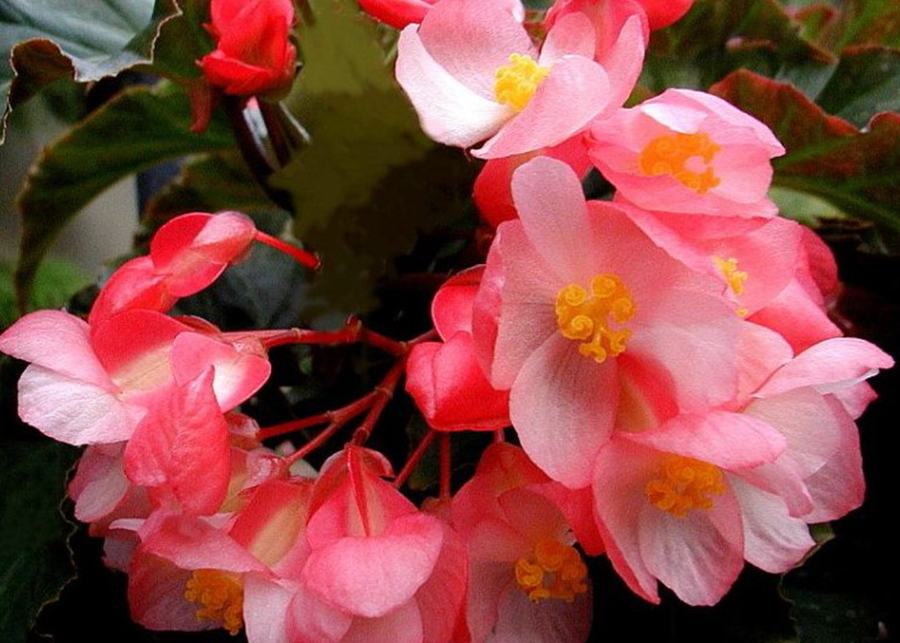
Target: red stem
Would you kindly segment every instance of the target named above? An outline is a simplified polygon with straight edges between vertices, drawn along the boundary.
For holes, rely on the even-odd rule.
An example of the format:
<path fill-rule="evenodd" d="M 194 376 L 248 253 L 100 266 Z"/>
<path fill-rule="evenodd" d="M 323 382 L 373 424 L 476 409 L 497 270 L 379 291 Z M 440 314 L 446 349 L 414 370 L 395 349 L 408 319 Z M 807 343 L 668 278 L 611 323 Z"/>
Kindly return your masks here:
<path fill-rule="evenodd" d="M 402 357 L 395 362 L 382 381 L 371 394 L 379 396 L 372 405 L 363 421 L 353 434 L 352 443 L 358 445 L 364 444 L 368 439 L 377 420 L 392 397 L 397 384 L 404 371 L 406 359 Z"/>
<path fill-rule="evenodd" d="M 306 426 L 310 426 L 324 422 L 320 418 L 330 420 L 329 424 L 314 438 L 286 458 L 285 462 L 288 466 L 305 457 L 320 446 L 344 426 L 350 420 L 370 408 L 378 399 L 377 390 L 337 410 L 328 412 L 306 419 L 311 420 L 320 419 Z M 258 432 L 261 437 L 264 432 L 268 432 L 270 429 Z"/>
<path fill-rule="evenodd" d="M 429 430 L 412 453 L 395 479 L 394 484 L 395 488 L 400 488 L 408 479 L 437 436 L 437 432 L 433 430 Z"/>
<path fill-rule="evenodd" d="M 391 354 L 399 357 L 407 353 L 411 344 L 422 340 L 418 337 L 410 342 L 400 342 L 365 328 L 357 318 L 351 318 L 343 329 L 336 331 L 317 331 L 306 329 L 291 329 L 275 333 L 268 333 L 265 337 L 260 339 L 267 348 L 289 344 L 316 344 L 333 345 L 363 342 Z"/>
<path fill-rule="evenodd" d="M 289 255 L 302 265 L 313 270 L 319 269 L 321 263 L 319 259 L 316 255 L 261 231 L 257 230 L 255 235 L 255 239 L 260 242 L 275 248 Z"/>

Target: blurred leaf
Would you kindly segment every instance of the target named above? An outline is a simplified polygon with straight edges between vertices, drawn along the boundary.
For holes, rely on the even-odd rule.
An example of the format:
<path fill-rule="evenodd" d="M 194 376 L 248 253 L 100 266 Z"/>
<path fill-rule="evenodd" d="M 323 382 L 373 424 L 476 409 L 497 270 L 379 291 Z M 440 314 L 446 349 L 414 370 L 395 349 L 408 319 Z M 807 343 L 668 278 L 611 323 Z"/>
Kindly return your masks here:
<path fill-rule="evenodd" d="M 66 540 L 74 527 L 63 519 L 59 508 L 64 492 L 66 477 L 77 456 L 77 450 L 72 447 L 54 442 L 12 441 L 5 440 L 0 455 L 0 589 L 0 639 L 6 643 L 24 643 L 37 616 L 43 606 L 56 598 L 64 585 L 74 577 L 74 569 Z"/>
<path fill-rule="evenodd" d="M 147 0 L 10 0 L 0 4 L 0 49 L 8 63 L 0 65 L 0 102 L 3 112 L 0 128 L 0 144 L 4 139 L 6 118 L 10 108 L 50 82 L 66 77 L 81 82 L 94 81 L 151 61 L 154 45 L 161 27 L 180 13 L 175 0 Z"/>
<path fill-rule="evenodd" d="M 657 93 L 671 86 L 703 89 L 738 68 L 747 68 L 772 77 L 790 68 L 796 73 L 809 74 L 836 61 L 832 54 L 802 36 L 802 24 L 794 20 L 776 0 L 698 0 L 684 18 L 667 28 L 653 33 L 640 83 Z"/>
<path fill-rule="evenodd" d="M 826 112 L 845 119 L 860 128 L 864 127 L 875 113 L 889 111 L 900 112 L 900 50 L 877 46 L 865 46 L 846 49 L 839 63 L 822 89 L 814 99 Z"/>
<path fill-rule="evenodd" d="M 823 198 L 847 214 L 900 230 L 900 114 L 884 113 L 874 117 L 866 130 L 861 131 L 845 120 L 829 115 L 794 87 L 745 71 L 737 71 L 711 88 L 711 92 L 727 100 L 769 126 L 787 149 L 787 155 L 774 160 L 774 185 L 814 195 Z"/>
<path fill-rule="evenodd" d="M 419 230 L 438 226 L 463 214 L 461 203 L 467 202 L 474 170 L 459 152 L 439 148 L 422 133 L 412 107 L 393 78 L 392 66 L 386 63 L 384 51 L 377 45 L 377 31 L 373 21 L 359 14 L 356 5 L 348 0 L 311 0 L 312 17 L 302 27 L 301 49 L 305 65 L 287 104 L 311 135 L 312 143 L 300 151 L 285 169 L 272 177 L 271 184 L 292 194 L 296 214 L 294 233 L 323 256 L 323 267 L 312 287 L 327 308 L 360 313 L 374 306 L 373 284 L 387 271 L 391 259 L 412 250 Z"/>
<path fill-rule="evenodd" d="M 38 269 L 29 307 L 35 309 L 51 309 L 63 307 L 74 294 L 90 283 L 89 279 L 78 271 L 73 265 L 63 260 L 48 258 Z M 13 323 L 18 317 L 15 304 L 14 277 L 13 267 L 6 263 L 0 263 L 0 331 Z"/>
<path fill-rule="evenodd" d="M 35 271 L 43 256 L 69 220 L 94 197 L 121 178 L 169 159 L 188 154 L 231 147 L 233 140 L 224 119 L 215 119 L 203 135 L 189 132 L 191 117 L 188 102 L 172 85 L 164 83 L 152 88 L 134 87 L 123 92 L 47 147 L 36 162 L 18 198 L 18 204 L 23 220 L 23 236 L 16 278 L 17 293 L 20 301 L 25 299 L 34 279 Z"/>
<path fill-rule="evenodd" d="M 209 0 L 156 0 L 157 8 L 161 3 L 168 2 L 175 4 L 178 10 L 160 28 L 153 50 L 152 71 L 166 76 L 170 78 L 185 79 L 200 77 L 203 73 L 196 61 L 213 49 L 213 41 L 210 35 L 203 26 L 209 19 Z"/>
<path fill-rule="evenodd" d="M 849 45 L 877 45 L 900 46 L 900 4 L 894 0 L 843 0 L 841 13 L 836 25 L 835 30 L 839 35 L 835 49 L 839 51 Z"/>

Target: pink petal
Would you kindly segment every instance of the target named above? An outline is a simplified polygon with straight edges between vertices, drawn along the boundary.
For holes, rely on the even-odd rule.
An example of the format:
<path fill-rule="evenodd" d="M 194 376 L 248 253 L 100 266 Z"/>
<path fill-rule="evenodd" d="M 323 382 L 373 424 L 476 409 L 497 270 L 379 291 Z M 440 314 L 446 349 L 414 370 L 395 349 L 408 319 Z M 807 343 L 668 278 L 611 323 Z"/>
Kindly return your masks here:
<path fill-rule="evenodd" d="M 104 285 L 92 306 L 88 320 L 92 328 L 116 313 L 128 309 L 145 309 L 166 312 L 172 307 L 177 299 L 168 289 L 167 275 L 157 272 L 150 257 L 144 256 L 130 260 L 115 270 Z"/>
<path fill-rule="evenodd" d="M 442 529 L 437 519 L 421 514 L 412 514 L 395 519 L 380 536 L 346 537 L 320 549 L 313 549 L 301 578 L 312 590 L 336 606 L 356 615 L 370 617 L 383 616 L 409 600 L 432 573 L 440 551 L 442 539 Z"/>
<path fill-rule="evenodd" d="M 813 300 L 798 280 L 794 279 L 772 300 L 763 308 L 751 315 L 747 320 L 770 328 L 781 334 L 791 345 L 795 352 L 800 352 L 821 341 L 841 336 L 843 332 L 829 319 L 827 314 L 817 302 Z"/>
<path fill-rule="evenodd" d="M 647 39 L 646 34 L 646 28 L 641 16 L 633 15 L 627 19 L 613 44 L 598 61 L 602 65 L 609 75 L 610 85 L 610 91 L 606 113 L 612 108 L 621 107 L 629 97 L 642 70 Z"/>
<path fill-rule="evenodd" d="M 509 156 L 559 144 L 586 128 L 593 118 L 605 110 L 608 104 L 610 91 L 610 80 L 605 70 L 599 64 L 588 58 L 573 55 L 564 57 L 554 64 L 552 70 L 540 84 L 527 107 L 504 123 L 494 136 L 481 147 L 471 151 L 474 156 L 487 159 Z"/>
<path fill-rule="evenodd" d="M 534 603 L 515 584 L 501 595 L 497 619 L 491 641 L 495 643 L 553 643 L 564 642 L 579 643 L 587 641 L 592 622 L 593 599 L 591 590 L 578 595 L 571 603 L 562 600 L 550 599 Z"/>
<path fill-rule="evenodd" d="M 744 558 L 753 565 L 771 573 L 783 573 L 799 563 L 803 557 L 815 544 L 809 533 L 808 527 L 802 519 L 791 517 L 784 502 L 778 497 L 758 489 L 736 477 L 729 477 L 729 483 L 732 487 L 740 505 L 744 531 Z"/>
<path fill-rule="evenodd" d="M 397 79 L 411 100 L 418 114 L 422 128 L 431 138 L 444 144 L 461 147 L 469 147 L 494 134 L 513 114 L 512 108 L 480 95 L 465 85 L 434 60 L 424 46 L 416 31 L 416 26 L 411 25 L 402 30 L 398 43 L 398 54 L 395 70 Z"/>
<path fill-rule="evenodd" d="M 183 597 L 191 572 L 177 567 L 168 560 L 142 552 L 140 548 L 128 573 L 128 599 L 131 617 L 134 621 L 151 630 L 166 630 L 199 631 L 215 629 L 220 627 L 220 623 L 207 619 L 197 619 L 196 614 L 198 606 Z"/>
<path fill-rule="evenodd" d="M 571 488 L 585 487 L 590 483 L 592 466 L 597 453 L 611 435 L 617 407 L 617 368 L 613 359 L 601 364 L 580 354 L 575 343 L 555 333 L 528 358 L 515 381 L 510 396 L 510 416 L 524 450 L 547 475 Z"/>
<path fill-rule="evenodd" d="M 409 601 L 390 612 L 377 618 L 364 618 L 356 617 L 346 635 L 341 639 L 341 643 L 423 643 L 423 620 L 417 605 L 414 601 Z"/>
<path fill-rule="evenodd" d="M 70 378 L 37 365 L 31 365 L 25 370 L 18 383 L 19 416 L 26 423 L 37 428 L 46 435 L 64 443 L 76 445 L 120 442 L 130 438 L 135 428 L 146 412 L 146 408 L 125 402 L 102 388 Z"/>
<path fill-rule="evenodd" d="M 294 643 L 336 643 L 342 640 L 355 620 L 353 616 L 322 600 L 302 583 L 297 583 L 294 588 L 294 592 L 287 615 L 287 629 L 289 636 L 288 640 Z"/>
<path fill-rule="evenodd" d="M 289 640 L 287 623 L 289 606 L 294 595 L 294 586 L 284 581 L 271 580 L 255 574 L 246 574 L 243 579 L 243 616 L 247 639 L 256 643 L 282 643 Z M 320 638 L 321 643 L 338 640 Z"/>
<path fill-rule="evenodd" d="M 738 362 L 739 389 L 738 400 L 746 400 L 780 367 L 789 361 L 793 356 L 793 352 L 785 340 L 777 333 L 761 326 L 748 322 L 741 325 L 737 356 Z"/>
<path fill-rule="evenodd" d="M 442 285 L 436 294 L 432 302 L 431 313 L 435 328 L 440 336 L 445 341 L 459 331 L 471 333 L 472 327 L 472 310 L 475 297 L 481 282 L 485 267 L 481 265 L 467 269 L 453 276 Z"/>
<path fill-rule="evenodd" d="M 111 445 L 110 449 L 93 446 L 88 447 L 81 456 L 76 473 L 68 487 L 68 494 L 75 502 L 75 517 L 84 522 L 94 522 L 110 514 L 124 498 L 130 486 L 122 467 L 122 445 Z"/>
<path fill-rule="evenodd" d="M 519 592 L 515 579 L 513 565 L 508 562 L 477 562 L 472 564 L 470 570 L 468 596 L 466 611 L 466 619 L 472 643 L 486 643 L 494 630 L 502 598 L 508 593 Z"/>
<path fill-rule="evenodd" d="M 466 545 L 460 536 L 446 524 L 443 524 L 444 533 L 441 551 L 433 572 L 415 595 L 422 621 L 423 635 L 423 643 L 441 643 L 452 640 L 452 634 L 463 611 L 468 583 L 468 563 Z"/>
<path fill-rule="evenodd" d="M 549 31 L 542 45 L 539 63 L 545 66 L 552 65 L 565 55 L 577 55 L 587 58 L 593 58 L 596 45 L 595 41 L 596 37 L 594 28 L 587 16 L 581 13 L 569 13 L 559 18 Z"/>

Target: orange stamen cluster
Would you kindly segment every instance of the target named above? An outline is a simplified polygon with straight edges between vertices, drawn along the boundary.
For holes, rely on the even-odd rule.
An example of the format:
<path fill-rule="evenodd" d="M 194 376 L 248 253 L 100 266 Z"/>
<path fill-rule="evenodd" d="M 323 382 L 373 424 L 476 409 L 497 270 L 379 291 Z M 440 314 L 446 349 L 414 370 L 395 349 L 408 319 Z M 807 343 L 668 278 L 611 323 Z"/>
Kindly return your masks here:
<path fill-rule="evenodd" d="M 635 306 L 630 293 L 619 276 L 612 274 L 600 274 L 591 279 L 590 292 L 577 284 L 569 284 L 558 292 L 555 308 L 559 330 L 565 338 L 577 340 L 590 340 L 579 345 L 579 352 L 583 355 L 592 358 L 599 363 L 603 363 L 609 356 L 617 356 L 624 351 L 626 342 L 631 336 L 631 329 L 615 329 L 611 327 L 611 321 L 621 324 L 629 320 L 635 314 Z"/>
<path fill-rule="evenodd" d="M 510 64 L 499 67 L 496 71 L 495 92 L 497 102 L 509 105 L 517 112 L 522 111 L 531 100 L 539 85 L 550 71 L 549 67 L 540 66 L 528 55 L 514 53 L 509 56 Z"/>
<path fill-rule="evenodd" d="M 711 166 L 714 156 L 721 148 L 711 140 L 706 133 L 699 132 L 691 134 L 679 133 L 660 136 L 650 141 L 642 151 L 639 157 L 639 165 L 642 172 L 649 176 L 670 175 L 687 187 L 702 195 L 719 184 L 720 180 L 714 173 Z M 687 167 L 688 160 L 697 157 L 707 166 L 702 172 L 692 170 Z"/>
<path fill-rule="evenodd" d="M 587 569 L 579 553 L 572 547 L 551 539 L 546 539 L 537 543 L 530 555 L 519 558 L 515 567 L 516 580 L 520 588 L 534 602 L 550 598 L 554 598 L 572 602 L 577 595 L 587 591 Z"/>
<path fill-rule="evenodd" d="M 198 620 L 207 619 L 221 621 L 224 628 L 228 630 L 231 635 L 236 635 L 243 626 L 242 610 L 243 606 L 243 588 L 237 576 L 220 571 L 208 569 L 201 569 L 193 572 L 185 587 L 184 597 L 189 601 L 200 604 L 201 608 L 195 614 Z"/>
<path fill-rule="evenodd" d="M 725 492 L 724 477 L 719 468 L 711 464 L 679 455 L 667 455 L 662 460 L 656 478 L 651 479 L 646 485 L 645 494 L 653 505 L 660 509 L 678 517 L 685 517 L 692 509 L 709 509 L 714 505 L 711 496 L 720 495 Z"/>

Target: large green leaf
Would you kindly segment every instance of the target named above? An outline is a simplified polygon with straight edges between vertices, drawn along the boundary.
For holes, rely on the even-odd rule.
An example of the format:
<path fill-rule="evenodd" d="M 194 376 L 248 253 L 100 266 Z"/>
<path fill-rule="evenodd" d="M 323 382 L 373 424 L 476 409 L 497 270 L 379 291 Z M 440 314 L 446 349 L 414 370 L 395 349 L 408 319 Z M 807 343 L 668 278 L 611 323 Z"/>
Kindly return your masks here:
<path fill-rule="evenodd" d="M 66 445 L 50 442 L 3 440 L 0 452 L 0 606 L 0 639 L 6 643 L 25 643 L 29 631 L 42 607 L 57 596 L 64 584 L 74 576 L 74 569 L 66 542 L 73 526 L 65 521 L 59 509 L 64 492 L 66 474 L 73 463 L 77 450 Z"/>
<path fill-rule="evenodd" d="M 23 219 L 23 236 L 16 280 L 20 301 L 24 301 L 40 260 L 69 220 L 95 196 L 121 178 L 169 159 L 195 153 L 229 148 L 234 144 L 225 118 L 215 119 L 203 135 L 190 132 L 191 113 L 186 97 L 170 84 L 161 84 L 153 88 L 137 87 L 125 91 L 59 138 L 44 151 L 32 169 L 18 200 Z"/>
<path fill-rule="evenodd" d="M 811 194 L 823 198 L 848 214 L 900 230 L 900 114 L 884 113 L 875 116 L 864 131 L 840 117 L 830 115 L 794 87 L 745 71 L 737 71 L 711 88 L 711 92 L 724 98 L 768 125 L 787 149 L 786 155 L 775 160 L 775 185 Z"/>
<path fill-rule="evenodd" d="M 287 104 L 309 132 L 312 143 L 297 153 L 286 168 L 272 177 L 272 185 L 291 193 L 296 213 L 295 234 L 322 255 L 324 264 L 312 290 L 324 307 L 347 312 L 361 312 L 374 307 L 373 285 L 389 268 L 392 259 L 411 250 L 420 230 L 432 228 L 460 216 L 470 191 L 473 167 L 459 152 L 439 147 L 423 135 L 412 107 L 394 79 L 392 68 L 379 44 L 377 26 L 348 0 L 311 0 L 312 17 L 302 27 L 301 49 L 305 65 Z"/>
<path fill-rule="evenodd" d="M 31 95 L 42 86 L 60 78 L 71 78 L 79 82 L 94 81 L 151 61 L 156 40 L 163 25 L 182 14 L 176 0 L 139 0 L 9 0 L 0 4 L 0 50 L 8 61 L 0 64 L 0 103 L 3 114 L 0 126 L 0 144 L 5 134 L 5 122 L 10 107 Z M 182 0 L 191 3 L 196 0 Z"/>

